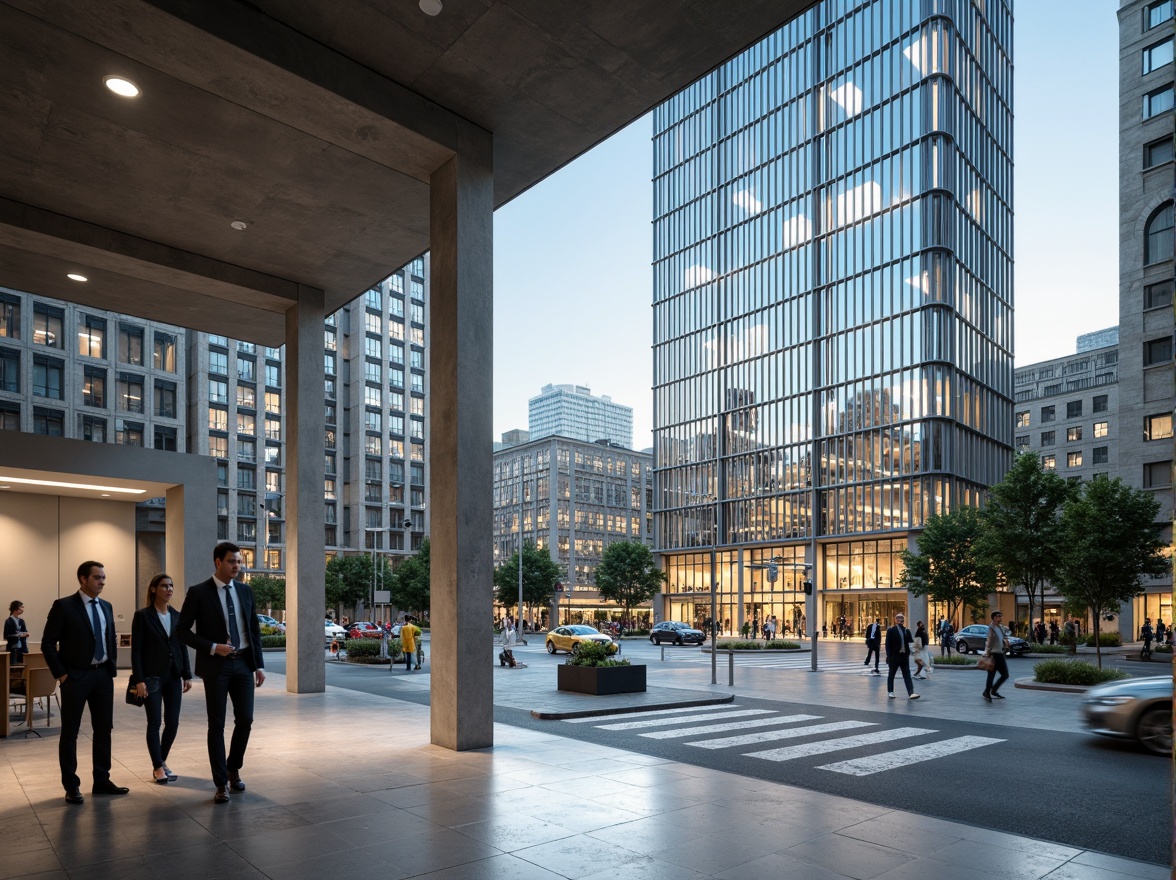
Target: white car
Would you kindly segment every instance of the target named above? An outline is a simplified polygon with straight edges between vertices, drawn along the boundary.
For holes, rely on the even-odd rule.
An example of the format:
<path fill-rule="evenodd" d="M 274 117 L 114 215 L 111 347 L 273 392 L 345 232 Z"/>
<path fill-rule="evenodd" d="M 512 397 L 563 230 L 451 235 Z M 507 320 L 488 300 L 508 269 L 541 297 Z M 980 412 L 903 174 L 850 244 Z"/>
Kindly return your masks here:
<path fill-rule="evenodd" d="M 346 630 L 330 619 L 325 619 L 325 636 L 326 640 L 330 641 L 337 638 L 341 639 L 346 637 Z"/>

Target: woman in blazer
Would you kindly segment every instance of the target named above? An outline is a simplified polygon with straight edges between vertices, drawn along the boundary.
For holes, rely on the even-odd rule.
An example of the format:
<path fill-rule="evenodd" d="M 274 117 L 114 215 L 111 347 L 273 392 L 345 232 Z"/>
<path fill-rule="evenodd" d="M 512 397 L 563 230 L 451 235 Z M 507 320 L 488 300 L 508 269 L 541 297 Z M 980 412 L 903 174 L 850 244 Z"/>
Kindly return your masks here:
<path fill-rule="evenodd" d="M 177 735 L 182 694 L 190 691 L 192 675 L 188 653 L 178 636 L 179 613 L 168 605 L 174 593 L 174 582 L 166 573 L 153 576 L 148 588 L 148 605 L 135 613 L 132 626 L 132 678 L 138 695 L 144 698 L 147 721 L 146 741 L 153 768 L 153 781 L 158 784 L 165 784 L 176 777 L 166 765 L 166 759 Z M 163 718 L 163 733 L 161 738 L 161 709 Z"/>
<path fill-rule="evenodd" d="M 7 642 L 7 650 L 12 655 L 11 662 L 15 664 L 23 663 L 23 656 L 28 653 L 27 644 L 28 632 L 24 622 L 21 618 L 24 610 L 23 602 L 15 600 L 10 603 L 10 616 L 6 620 L 4 626 L 4 636 Z"/>

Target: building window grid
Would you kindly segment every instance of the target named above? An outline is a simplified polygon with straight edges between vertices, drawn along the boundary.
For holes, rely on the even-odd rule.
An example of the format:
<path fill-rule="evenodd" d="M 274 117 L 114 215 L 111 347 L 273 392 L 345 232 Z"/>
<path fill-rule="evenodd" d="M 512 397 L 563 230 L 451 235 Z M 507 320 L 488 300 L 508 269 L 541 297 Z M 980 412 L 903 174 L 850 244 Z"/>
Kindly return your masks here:
<path fill-rule="evenodd" d="M 684 449 L 699 436 L 706 436 L 706 420 L 717 407 L 705 400 L 691 400 L 682 392 L 687 385 L 690 373 L 683 373 L 681 380 L 671 371 L 686 364 L 685 359 L 690 351 L 706 351 L 698 342 L 698 336 L 690 336 L 703 328 L 698 325 L 691 326 L 686 321 L 702 317 L 688 314 L 683 306 L 685 298 L 678 294 L 683 288 L 676 286 L 676 279 L 691 273 L 690 255 L 670 241 L 670 236 L 680 236 L 683 242 L 705 241 L 705 237 L 699 237 L 697 231 L 699 222 L 710 222 L 710 218 L 697 212 L 690 216 L 693 206 L 703 203 L 696 200 L 699 192 L 687 193 L 677 191 L 677 187 L 687 181 L 686 174 L 693 174 L 700 163 L 694 162 L 695 169 L 688 167 L 695 157 L 692 144 L 705 142 L 708 138 L 698 138 L 694 141 L 688 140 L 692 135 L 688 127 L 704 118 L 701 113 L 692 117 L 681 109 L 683 97 L 679 96 L 655 112 L 655 148 L 666 158 L 658 160 L 661 167 L 670 166 L 680 155 L 683 160 L 655 181 L 656 218 L 655 225 L 658 253 L 667 255 L 665 259 L 659 260 L 655 270 L 658 291 L 655 297 L 655 320 L 658 324 L 657 339 L 666 341 L 659 344 L 655 354 L 656 405 L 663 414 L 668 414 L 664 428 L 659 424 L 659 435 L 656 439 L 660 448 L 667 450 Z M 788 424 L 804 424 L 811 404 L 802 388 L 815 384 L 811 379 L 805 380 L 809 356 L 802 342 L 791 348 L 778 353 L 773 348 L 768 358 L 761 352 L 755 352 L 756 358 L 746 357 L 746 364 L 735 363 L 729 370 L 729 375 L 735 375 L 735 369 L 741 369 L 752 376 L 752 369 L 763 384 L 771 383 L 778 376 L 795 375 L 799 377 L 794 390 L 775 391 L 764 395 L 764 400 L 756 403 L 756 420 L 747 422 L 758 424 L 761 436 L 755 438 L 758 448 L 773 447 L 775 443 L 766 431 L 780 432 Z M 746 191 L 741 195 L 742 203 L 734 202 L 740 210 L 754 204 L 753 210 L 743 212 L 763 215 L 759 220 L 754 217 L 743 222 L 743 226 L 779 224 L 781 217 L 788 218 L 788 207 L 775 197 L 774 192 L 804 188 L 778 184 L 769 178 L 766 199 L 764 190 L 750 194 Z M 688 91 L 711 90 L 712 94 L 732 95 L 741 90 L 746 94 L 751 90 L 743 87 L 751 78 L 743 76 L 742 71 L 758 73 L 753 62 L 748 62 L 741 68 L 737 62 L 732 62 Z M 678 467 L 667 454 L 663 460 L 671 461 L 670 465 L 659 470 L 659 482 L 670 484 L 670 497 L 676 494 L 680 497 L 685 494 L 685 487 L 692 485 L 707 486 L 714 475 L 705 470 L 693 476 L 698 467 L 688 460 Z M 861 327 L 845 335 L 843 352 L 846 360 L 870 348 L 865 336 L 887 326 L 877 319 L 862 322 Z M 750 273 L 745 271 L 743 279 L 739 275 L 740 269 L 725 264 L 722 268 L 724 289 L 737 303 L 739 299 L 748 300 L 753 289 Z M 736 504 L 731 504 L 724 519 L 729 533 L 740 515 L 747 521 L 749 517 L 759 517 L 760 521 L 766 521 L 766 517 L 754 511 L 753 506 L 736 499 Z M 867 190 L 855 195 L 849 194 L 849 187 L 856 186 L 861 177 L 860 172 L 854 171 L 859 176 L 843 190 L 842 207 L 852 210 L 860 208 L 872 198 Z M 844 400 L 850 400 L 854 394 L 865 394 L 861 399 L 868 399 L 870 394 L 876 394 L 877 379 L 870 379 L 867 373 L 865 380 L 846 388 Z M 1001 341 L 994 352 L 983 346 L 992 346 L 992 340 L 979 337 L 977 341 L 977 351 L 984 351 L 985 355 L 996 353 L 996 358 L 975 358 L 977 363 L 986 359 L 999 363 L 1001 355 L 1007 360 L 1008 339 Z M 834 430 L 834 434 L 840 434 L 845 440 L 831 438 L 833 442 L 827 445 L 828 449 L 848 449 L 851 438 L 855 439 L 859 447 L 867 444 L 861 442 L 870 435 L 868 431 L 840 433 Z M 734 466 L 743 459 L 748 458 L 748 453 L 730 449 L 728 454 L 723 460 L 729 486 L 736 482 L 732 477 Z M 792 445 L 781 443 L 777 454 L 782 461 L 789 457 L 803 462 L 805 448 L 803 444 Z M 990 454 L 981 456 L 994 475 L 1000 469 L 1001 451 L 999 442 L 990 450 Z M 793 284 L 783 281 L 776 284 L 764 284 L 765 290 L 793 287 L 803 290 L 805 286 L 799 273 L 804 259 L 796 259 L 794 263 L 799 281 Z M 985 415 L 994 424 L 1000 424 L 1000 403 L 995 400 L 984 405 Z M 797 298 L 795 327 L 803 327 L 807 312 L 807 306 L 802 298 Z M 897 290 L 902 287 L 904 278 L 918 277 L 921 266 L 913 272 L 901 272 L 907 267 L 900 265 L 895 284 L 890 287 Z M 975 391 L 981 392 L 985 383 L 996 385 L 1001 381 L 994 370 L 988 374 L 978 373 L 980 384 Z M 737 105 L 732 101 L 728 108 L 732 114 L 742 113 L 745 120 L 754 120 L 754 116 L 747 116 L 750 102 L 741 102 Z M 949 491 L 957 485 L 965 492 L 978 490 L 986 480 L 982 478 L 972 487 L 962 487 L 959 481 L 949 481 L 945 487 Z M 776 266 L 770 262 L 759 264 L 774 273 L 778 266 L 787 270 L 789 257 L 776 258 Z M 722 230 L 736 243 L 733 249 L 738 253 L 741 249 L 737 235 L 741 231 L 734 228 L 737 224 L 732 220 L 730 230 Z M 859 120 L 866 114 L 854 112 L 836 122 L 845 129 L 857 123 L 849 116 L 857 116 Z M 880 76 L 863 74 L 858 79 L 858 84 L 866 86 L 868 80 L 876 83 L 884 79 Z M 679 535 L 663 536 L 661 542 L 667 546 L 676 546 Z M 800 490 L 808 483 L 798 470 L 794 485 Z M 693 272 L 694 280 L 707 284 L 705 272 Z M 776 108 L 788 102 L 779 100 L 767 100 L 765 105 Z M 881 290 L 883 285 L 865 289 L 865 302 L 869 302 L 871 291 Z M 701 374 L 705 365 L 695 358 L 694 374 Z M 838 59 L 847 56 L 831 53 L 831 64 L 835 67 L 840 63 Z M 741 73 L 726 81 L 725 74 L 731 69 L 739 69 Z M 793 229 L 803 233 L 805 227 L 799 222 L 789 221 Z M 847 240 L 863 227 L 859 222 L 857 229 L 846 233 L 846 247 L 851 243 Z M 835 182 L 839 185 L 850 177 L 833 174 Z M 708 324 L 716 324 L 717 317 L 711 313 L 704 321 Z M 860 467 L 847 460 L 845 470 L 859 470 Z M 840 243 L 835 239 L 839 232 L 829 237 L 830 243 L 835 249 Z M 885 364 L 882 370 L 869 370 L 876 376 L 886 376 Z M 732 130 L 738 132 L 747 131 L 738 124 L 732 122 Z M 803 491 L 797 491 L 798 509 L 803 503 Z M 724 210 L 734 215 L 736 211 L 728 201 Z M 792 152 L 795 156 L 803 155 L 804 144 Z M 857 284 L 859 280 L 847 276 L 845 284 Z M 998 204 L 994 206 L 986 203 L 986 207 L 1001 211 L 1004 206 Z M 796 106 L 801 106 L 805 94 L 797 95 Z M 879 10 L 866 8 L 866 15 L 877 15 Z M 885 63 L 880 56 L 874 54 L 873 59 L 879 65 Z M 680 204 L 684 207 L 675 217 L 673 208 Z M 807 169 L 807 163 L 797 162 L 794 167 Z M 788 366 L 774 367 L 772 358 Z M 871 106 L 871 100 L 862 98 L 862 106 Z M 846 89 L 841 96 L 853 96 L 853 91 Z M 885 32 L 885 28 L 880 24 L 874 34 Z M 724 154 L 724 160 L 733 161 L 733 154 Z M 797 331 L 794 336 L 803 340 L 803 333 Z M 854 165 L 846 164 L 846 173 L 853 169 Z M 798 67 L 803 77 L 807 72 L 804 67 Z M 871 262 L 869 256 L 863 256 L 863 263 Z M 833 155 L 834 164 L 843 157 Z M 678 168 L 684 169 L 682 175 L 675 175 Z M 840 368 L 840 362 L 830 365 L 835 369 Z M 803 44 L 803 39 L 797 38 L 795 45 Z M 922 484 L 917 489 L 930 488 L 928 484 Z M 765 234 L 761 241 L 769 241 L 770 236 Z M 729 319 L 733 321 L 738 315 L 734 312 Z M 770 77 L 761 77 L 760 82 L 770 80 Z M 749 315 L 753 308 L 744 305 Z M 969 376 L 958 377 L 967 383 Z M 703 247 L 699 247 L 695 252 L 704 253 Z M 712 505 L 714 501 L 708 498 L 706 505 Z M 761 242 L 749 242 L 748 246 L 757 245 Z M 932 494 L 928 491 L 919 493 L 925 496 Z M 754 532 L 743 532 L 750 538 Z M 839 261 L 835 264 L 840 269 L 843 263 Z M 726 148 L 721 144 L 715 152 Z M 879 204 L 889 204 L 885 198 Z M 907 338 L 917 338 L 912 332 Z M 710 469 L 710 464 L 704 464 L 703 468 Z M 791 39 L 787 38 L 782 41 L 789 44 Z M 755 381 L 748 381 L 749 385 L 755 386 Z M 672 126 L 671 119 L 679 123 Z M 851 288 L 852 294 L 861 296 Z M 1007 277 L 1007 271 L 1002 273 L 1002 277 Z M 903 45 L 899 40 L 894 46 Z M 1007 164 L 1000 170 L 1007 171 Z M 800 247 L 803 243 L 799 242 L 794 247 Z M 909 381 L 900 373 L 903 381 Z M 691 505 L 679 505 L 687 509 Z M 860 66 L 855 73 L 861 74 Z M 713 302 L 721 301 L 716 296 Z M 695 407 L 693 411 L 689 410 L 690 405 Z M 674 484 L 683 488 L 674 489 Z M 978 326 L 983 326 L 983 322 L 977 322 Z M 737 503 L 743 510 L 737 510 Z M 1007 188 L 1007 180 L 1002 184 Z M 835 261 L 840 259 L 834 254 Z M 680 201 L 671 201 L 680 197 Z M 713 458 L 713 454 L 704 458 Z M 748 180 L 755 180 L 749 175 Z M 702 162 L 708 161 L 704 156 Z M 878 486 L 875 491 L 884 487 Z M 811 88 L 816 86 L 805 84 Z"/>

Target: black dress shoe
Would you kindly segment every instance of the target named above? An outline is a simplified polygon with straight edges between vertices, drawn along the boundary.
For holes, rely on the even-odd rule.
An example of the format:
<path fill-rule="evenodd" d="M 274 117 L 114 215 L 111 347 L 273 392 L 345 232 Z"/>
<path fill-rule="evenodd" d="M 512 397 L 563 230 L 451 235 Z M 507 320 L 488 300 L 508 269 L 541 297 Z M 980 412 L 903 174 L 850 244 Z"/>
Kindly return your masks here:
<path fill-rule="evenodd" d="M 64 797 L 67 804 L 76 805 L 80 805 L 84 803 L 84 797 L 78 788 L 67 790 Z"/>
<path fill-rule="evenodd" d="M 1005 697 L 994 690 L 991 694 L 991 696 L 995 699 L 1005 699 Z"/>
<path fill-rule="evenodd" d="M 129 793 L 130 789 L 127 787 L 117 785 L 109 781 L 102 783 L 96 783 L 92 789 L 92 793 L 96 795 L 124 795 Z"/>
<path fill-rule="evenodd" d="M 222 785 L 217 787 L 214 797 L 214 803 L 221 804 L 229 803 L 231 798 L 228 787 L 227 785 Z"/>
<path fill-rule="evenodd" d="M 983 692 L 982 696 L 984 700 L 990 703 L 992 702 L 992 696 L 987 692 Z"/>
<path fill-rule="evenodd" d="M 243 792 L 246 790 L 246 786 L 238 773 L 230 771 L 228 774 L 228 786 L 232 791 L 239 792 Z"/>

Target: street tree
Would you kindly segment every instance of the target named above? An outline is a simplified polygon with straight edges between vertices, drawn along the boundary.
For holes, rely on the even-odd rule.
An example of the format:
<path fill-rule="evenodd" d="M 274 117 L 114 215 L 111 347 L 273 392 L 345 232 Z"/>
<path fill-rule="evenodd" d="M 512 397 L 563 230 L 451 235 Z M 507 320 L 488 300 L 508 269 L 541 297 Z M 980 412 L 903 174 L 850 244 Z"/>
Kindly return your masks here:
<path fill-rule="evenodd" d="M 547 550 L 537 548 L 531 543 L 526 543 L 523 548 L 523 603 L 533 607 L 548 607 L 562 574 L 560 568 L 551 558 Z M 517 606 L 519 595 L 519 555 L 517 551 L 494 572 L 495 597 L 498 603 L 506 607 Z M 521 618 L 523 609 L 517 610 Z"/>
<path fill-rule="evenodd" d="M 1002 481 L 991 488 L 989 501 L 983 512 L 984 531 L 977 551 L 1003 575 L 1015 592 L 1024 591 L 1028 604 L 1030 639 L 1037 638 L 1032 626 L 1040 608 L 1044 609 L 1046 585 L 1054 580 L 1065 548 L 1061 536 L 1061 516 L 1064 505 L 1074 494 L 1073 486 L 1054 472 L 1043 468 L 1037 454 L 1026 452 L 1017 456 L 1011 469 Z"/>
<path fill-rule="evenodd" d="M 947 513 L 928 517 L 922 532 L 917 538 L 918 554 L 905 550 L 901 554 L 904 567 L 899 583 L 915 596 L 927 596 L 933 601 L 947 604 L 948 620 L 956 621 L 956 612 L 968 608 L 983 610 L 987 605 L 987 595 L 995 588 L 996 570 L 976 549 L 983 530 L 980 512 L 973 507 L 962 507 Z"/>
<path fill-rule="evenodd" d="M 285 610 L 285 602 L 286 582 L 284 578 L 268 575 L 254 574 L 249 581 L 249 585 L 253 594 L 256 607 L 265 609 L 265 613 L 270 616 L 274 610 Z"/>
<path fill-rule="evenodd" d="M 402 610 L 415 612 L 419 616 L 423 616 L 430 608 L 430 541 L 425 538 L 416 554 L 405 559 L 396 569 L 391 582 L 391 600 L 393 605 Z"/>
<path fill-rule="evenodd" d="M 606 546 L 595 572 L 595 582 L 602 599 L 620 604 L 624 609 L 624 620 L 632 620 L 632 608 L 650 600 L 659 592 L 667 576 L 656 564 L 649 548 L 643 543 L 635 541 L 617 541 Z"/>
<path fill-rule="evenodd" d="M 1118 613 L 1120 606 L 1144 591 L 1143 579 L 1161 577 L 1171 573 L 1171 561 L 1165 554 L 1159 526 L 1155 521 L 1161 506 L 1152 493 L 1128 486 L 1117 478 L 1098 477 L 1082 484 L 1080 493 L 1066 505 L 1061 518 L 1061 538 L 1064 548 L 1055 584 L 1071 608 L 1085 610 L 1091 615 L 1098 663 L 1101 669 L 1100 623 L 1104 614 Z"/>
<path fill-rule="evenodd" d="M 335 608 L 337 612 L 344 607 L 354 609 L 360 601 L 366 602 L 370 599 L 373 583 L 373 574 L 385 584 L 391 583 L 392 573 L 385 560 L 381 558 L 378 564 L 374 563 L 369 553 L 363 555 L 335 556 L 326 565 L 326 606 Z"/>

